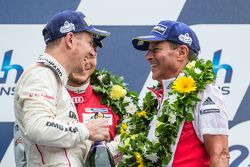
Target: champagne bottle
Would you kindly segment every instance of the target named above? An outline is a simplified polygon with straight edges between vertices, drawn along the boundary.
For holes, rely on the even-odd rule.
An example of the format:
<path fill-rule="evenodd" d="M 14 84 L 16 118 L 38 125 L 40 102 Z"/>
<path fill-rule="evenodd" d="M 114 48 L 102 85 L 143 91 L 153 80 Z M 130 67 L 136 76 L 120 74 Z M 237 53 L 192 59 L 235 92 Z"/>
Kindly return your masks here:
<path fill-rule="evenodd" d="M 88 167 L 115 167 L 115 165 L 113 157 L 109 149 L 104 142 L 99 141 L 92 144 L 92 145 L 90 150 L 87 156 L 86 162 L 85 166 Z"/>

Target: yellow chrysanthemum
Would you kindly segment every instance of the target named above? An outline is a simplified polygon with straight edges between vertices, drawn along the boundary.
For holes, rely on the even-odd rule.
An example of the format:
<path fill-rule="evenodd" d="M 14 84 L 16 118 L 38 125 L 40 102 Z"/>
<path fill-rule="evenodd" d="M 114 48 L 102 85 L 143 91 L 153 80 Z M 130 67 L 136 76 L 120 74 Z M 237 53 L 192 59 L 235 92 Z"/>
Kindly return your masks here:
<path fill-rule="evenodd" d="M 128 125 L 126 123 L 122 123 L 122 127 L 125 131 L 127 129 Z"/>
<path fill-rule="evenodd" d="M 126 95 L 127 91 L 122 87 L 119 85 L 114 85 L 111 90 L 110 95 L 111 99 L 116 100 L 118 100 Z"/>
<path fill-rule="evenodd" d="M 120 130 L 120 134 L 122 134 L 126 132 L 122 127 Z"/>
<path fill-rule="evenodd" d="M 143 162 L 142 156 L 137 152 L 135 152 L 136 163 L 137 162 L 139 164 L 138 167 L 144 167 Z"/>
<path fill-rule="evenodd" d="M 181 78 L 177 78 L 174 82 L 172 88 L 172 89 L 178 91 L 176 92 L 185 93 L 189 93 L 196 90 L 197 89 L 194 79 L 190 77 L 179 77 Z"/>
<path fill-rule="evenodd" d="M 196 61 L 191 61 L 193 62 L 189 62 L 186 66 L 189 70 L 190 69 L 195 66 Z"/>
<path fill-rule="evenodd" d="M 146 118 L 147 114 L 146 116 L 146 111 L 144 110 L 136 113 L 138 117 L 142 117 Z"/>
<path fill-rule="evenodd" d="M 120 129 L 120 133 L 122 134 L 126 132 L 127 127 L 128 127 L 126 123 L 122 123 L 122 125 Z"/>

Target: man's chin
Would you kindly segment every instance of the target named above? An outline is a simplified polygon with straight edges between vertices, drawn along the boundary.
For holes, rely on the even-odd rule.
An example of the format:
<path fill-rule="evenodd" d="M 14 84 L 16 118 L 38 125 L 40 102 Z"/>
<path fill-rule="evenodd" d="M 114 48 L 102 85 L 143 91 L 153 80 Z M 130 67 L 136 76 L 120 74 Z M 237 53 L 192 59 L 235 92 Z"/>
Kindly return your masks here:
<path fill-rule="evenodd" d="M 162 80 L 157 76 L 155 75 L 152 75 L 152 79 L 159 82 L 160 81 Z"/>
<path fill-rule="evenodd" d="M 89 78 L 77 78 L 76 80 L 76 78 L 70 81 L 73 82 L 73 83 L 78 85 L 79 86 L 80 86 L 88 82 Z"/>
<path fill-rule="evenodd" d="M 153 72 L 151 70 L 152 74 L 152 79 L 155 80 L 157 79 L 157 75 Z"/>

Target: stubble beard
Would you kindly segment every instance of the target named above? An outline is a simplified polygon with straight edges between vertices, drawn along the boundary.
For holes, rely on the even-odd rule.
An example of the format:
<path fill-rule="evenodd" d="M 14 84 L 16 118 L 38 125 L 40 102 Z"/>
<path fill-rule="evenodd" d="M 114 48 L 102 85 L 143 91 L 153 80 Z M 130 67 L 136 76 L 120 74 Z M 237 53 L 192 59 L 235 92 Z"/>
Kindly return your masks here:
<path fill-rule="evenodd" d="M 73 74 L 69 74 L 69 82 L 77 85 L 80 86 L 84 84 L 88 81 L 90 76 L 83 80 L 82 79 L 78 79 L 78 78 L 73 76 Z"/>

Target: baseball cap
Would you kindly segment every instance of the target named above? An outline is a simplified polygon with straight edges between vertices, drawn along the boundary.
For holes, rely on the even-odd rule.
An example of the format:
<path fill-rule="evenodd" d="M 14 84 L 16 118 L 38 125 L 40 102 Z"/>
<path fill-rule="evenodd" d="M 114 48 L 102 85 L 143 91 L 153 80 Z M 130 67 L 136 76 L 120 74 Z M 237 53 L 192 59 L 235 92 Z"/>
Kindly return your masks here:
<path fill-rule="evenodd" d="M 185 24 L 181 22 L 171 21 L 167 20 L 165 21 L 161 21 L 158 25 L 154 26 L 152 30 L 149 35 L 145 36 L 139 36 L 135 38 L 132 39 L 132 43 L 134 47 L 135 48 L 139 50 L 145 51 L 148 50 L 149 44 L 150 42 L 157 41 L 163 41 L 167 40 L 178 44 L 185 45 L 195 52 L 197 54 L 199 53 L 200 49 L 199 41 L 195 33 L 190 27 Z"/>
<path fill-rule="evenodd" d="M 106 31 L 95 28 L 92 24 L 90 24 L 86 16 L 81 12 L 67 10 L 58 13 L 51 18 L 51 19 L 44 28 L 42 32 L 44 37 L 44 40 L 46 44 L 48 43 L 64 36 L 69 32 L 78 33 L 76 32 L 86 31 L 95 35 L 105 36 L 105 37 L 110 35 L 110 33 Z"/>
<path fill-rule="evenodd" d="M 93 36 L 93 40 L 96 45 L 101 48 L 103 47 L 103 43 L 102 40 L 107 36 L 98 35 L 94 34 Z"/>

